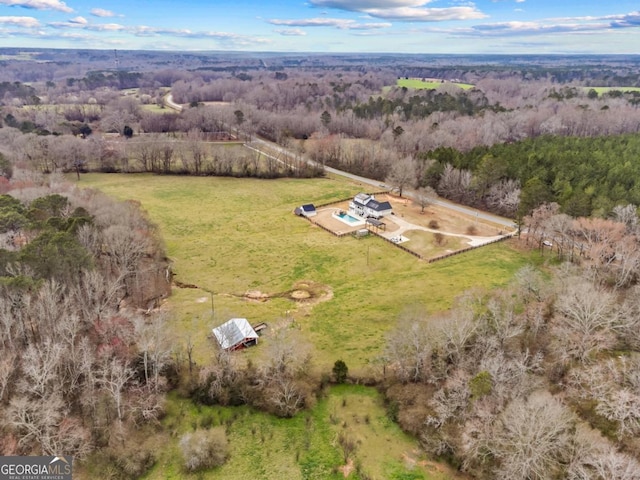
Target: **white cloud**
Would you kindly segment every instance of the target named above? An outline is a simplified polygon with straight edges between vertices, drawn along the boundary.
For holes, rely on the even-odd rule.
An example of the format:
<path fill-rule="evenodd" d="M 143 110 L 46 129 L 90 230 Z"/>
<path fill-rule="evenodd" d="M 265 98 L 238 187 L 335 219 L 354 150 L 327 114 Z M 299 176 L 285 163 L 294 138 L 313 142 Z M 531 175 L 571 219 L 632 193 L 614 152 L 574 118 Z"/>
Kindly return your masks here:
<path fill-rule="evenodd" d="M 55 10 L 68 13 L 73 12 L 73 9 L 67 6 L 63 1 L 57 0 L 0 0 L 0 4 L 9 6 L 13 6 L 26 8 L 40 10 Z"/>
<path fill-rule="evenodd" d="M 94 8 L 89 12 L 93 15 L 99 17 L 113 17 L 117 15 L 112 11 L 100 8 Z"/>
<path fill-rule="evenodd" d="M 328 18 L 324 17 L 322 18 L 317 18 L 290 20 L 278 19 L 271 19 L 267 22 L 276 25 L 280 25 L 296 27 L 332 27 L 340 29 L 352 29 L 361 30 L 387 28 L 393 25 L 390 23 L 359 23 L 354 20 L 348 19 Z"/>
<path fill-rule="evenodd" d="M 370 9 L 366 11 L 369 15 L 380 18 L 392 20 L 423 22 L 433 22 L 457 20 L 466 20 L 487 18 L 487 15 L 481 12 L 474 7 L 425 8 L 401 7 L 390 9 Z"/>
<path fill-rule="evenodd" d="M 576 17 L 554 18 L 531 22 L 522 22 L 516 21 L 480 24 L 469 28 L 449 30 L 449 33 L 457 34 L 463 36 L 489 37 L 510 36 L 525 36 L 555 34 L 591 34 L 622 29 L 640 27 L 640 12 L 631 12 L 627 14 L 616 15 Z"/>
<path fill-rule="evenodd" d="M 441 8 L 426 8 L 425 5 L 429 4 L 432 0 L 312 0 L 311 4 L 318 7 L 339 9 L 348 11 L 365 13 L 371 16 L 383 19 L 416 22 L 433 22 L 455 20 L 465 20 L 486 18 L 487 15 L 478 10 L 473 3 L 462 6 L 457 6 Z"/>
<path fill-rule="evenodd" d="M 370 9 L 389 9 L 409 7 L 420 7 L 432 2 L 429 0 L 310 0 L 311 4 L 318 7 L 338 9 L 359 12 L 366 11 Z"/>
<path fill-rule="evenodd" d="M 113 23 L 105 24 L 92 24 L 82 17 L 77 17 L 66 22 L 49 22 L 47 25 L 53 28 L 60 29 L 70 28 L 77 29 L 82 29 L 94 31 L 121 31 L 126 29 L 123 25 Z"/>
<path fill-rule="evenodd" d="M 40 24 L 38 20 L 32 17 L 12 16 L 0 16 L 0 25 L 11 25 L 23 27 L 28 28 L 34 28 L 40 26 Z"/>
<path fill-rule="evenodd" d="M 273 30 L 277 33 L 284 36 L 307 36 L 306 32 L 298 28 L 295 28 L 291 29 L 279 29 Z"/>

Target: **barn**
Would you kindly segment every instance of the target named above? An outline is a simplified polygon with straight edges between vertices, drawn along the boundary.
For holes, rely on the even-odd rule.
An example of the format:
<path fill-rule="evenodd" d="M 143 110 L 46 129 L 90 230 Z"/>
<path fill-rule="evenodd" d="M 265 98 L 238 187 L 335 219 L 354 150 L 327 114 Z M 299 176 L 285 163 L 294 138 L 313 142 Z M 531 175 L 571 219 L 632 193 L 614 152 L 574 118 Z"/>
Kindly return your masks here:
<path fill-rule="evenodd" d="M 229 351 L 233 351 L 258 344 L 258 335 L 250 324 L 246 318 L 232 318 L 223 324 L 213 329 L 213 333 L 222 349 Z"/>

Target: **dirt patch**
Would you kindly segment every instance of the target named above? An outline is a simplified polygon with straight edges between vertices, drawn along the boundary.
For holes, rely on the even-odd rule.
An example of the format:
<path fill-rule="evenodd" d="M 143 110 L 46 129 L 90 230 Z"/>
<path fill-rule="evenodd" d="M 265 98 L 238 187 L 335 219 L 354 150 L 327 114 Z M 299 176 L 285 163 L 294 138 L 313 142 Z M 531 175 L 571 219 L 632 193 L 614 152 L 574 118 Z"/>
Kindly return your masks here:
<path fill-rule="evenodd" d="M 270 294 L 262 292 L 258 290 L 249 290 L 241 296 L 248 301 L 261 302 L 265 302 L 272 298 L 286 298 L 299 304 L 310 305 L 331 299 L 333 295 L 332 289 L 326 285 L 311 281 L 302 281 L 295 284 L 292 289 L 284 292 Z"/>
<path fill-rule="evenodd" d="M 350 474 L 355 470 L 354 463 L 352 459 L 348 459 L 347 463 L 339 468 L 339 469 L 345 478 L 349 477 Z"/>
<path fill-rule="evenodd" d="M 295 300 L 306 300 L 312 297 L 309 291 L 305 290 L 295 290 L 290 293 L 290 297 Z"/>
<path fill-rule="evenodd" d="M 260 302 L 264 302 L 268 300 L 270 297 L 268 294 L 261 292 L 258 290 L 250 290 L 246 292 L 245 292 L 244 296 L 247 300 L 251 300 Z"/>
<path fill-rule="evenodd" d="M 313 304 L 328 300 L 333 297 L 333 293 L 330 287 L 313 281 L 302 281 L 295 284 L 293 289 L 281 295 L 298 303 L 309 304 Z"/>

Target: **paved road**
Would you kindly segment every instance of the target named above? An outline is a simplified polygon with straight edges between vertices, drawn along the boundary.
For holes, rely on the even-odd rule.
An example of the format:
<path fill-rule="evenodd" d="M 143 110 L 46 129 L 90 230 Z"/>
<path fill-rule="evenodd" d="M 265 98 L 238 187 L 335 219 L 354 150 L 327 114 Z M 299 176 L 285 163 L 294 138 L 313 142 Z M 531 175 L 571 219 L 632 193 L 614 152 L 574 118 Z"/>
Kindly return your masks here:
<path fill-rule="evenodd" d="M 179 112 L 183 111 L 183 107 L 173 101 L 173 98 L 171 92 L 164 97 L 165 105 Z"/>
<path fill-rule="evenodd" d="M 513 220 L 451 202 L 440 198 L 432 200 L 434 204 L 478 219 L 500 225 L 511 231 L 518 229 Z M 324 166 L 325 171 L 337 175 L 342 176 L 363 184 L 386 190 L 392 190 L 392 187 L 376 180 L 363 177 L 346 172 L 330 167 Z M 291 156 L 291 153 L 286 149 L 274 143 L 255 137 L 254 137 L 249 148 L 258 149 L 260 145 L 273 151 L 274 150 L 284 155 Z M 168 107 L 178 111 L 182 111 L 183 107 L 173 101 L 172 93 L 165 96 L 165 102 Z M 402 192 L 407 198 L 415 199 L 415 191 L 405 190 Z M 310 163 L 315 163 L 310 160 L 306 160 Z M 268 155 L 265 151 L 261 153 Z"/>
<path fill-rule="evenodd" d="M 513 220 L 451 202 L 440 198 L 432 200 L 434 204 L 481 220 L 486 221 L 503 226 L 510 231 L 515 231 L 517 227 Z M 348 178 L 354 181 L 381 189 L 386 190 L 392 190 L 392 187 L 376 180 L 367 178 L 346 172 L 330 167 L 324 166 L 325 171 Z M 266 148 L 272 149 L 286 155 L 291 155 L 288 151 L 279 145 L 260 139 L 254 138 L 251 144 L 258 145 L 262 145 Z M 404 190 L 402 194 L 408 198 L 414 199 L 416 195 L 414 191 L 408 190 Z"/>

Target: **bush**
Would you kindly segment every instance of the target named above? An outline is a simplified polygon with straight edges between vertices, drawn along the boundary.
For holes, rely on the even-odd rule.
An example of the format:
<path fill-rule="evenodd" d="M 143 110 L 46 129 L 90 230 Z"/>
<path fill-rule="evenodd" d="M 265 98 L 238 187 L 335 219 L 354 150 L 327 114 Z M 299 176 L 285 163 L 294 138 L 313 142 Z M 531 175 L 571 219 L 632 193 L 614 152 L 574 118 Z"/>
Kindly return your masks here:
<path fill-rule="evenodd" d="M 436 246 L 442 246 L 446 244 L 446 239 L 444 235 L 438 232 L 437 232 L 435 233 L 434 234 L 434 242 Z"/>
<path fill-rule="evenodd" d="M 198 430 L 192 433 L 186 433 L 181 438 L 179 444 L 184 460 L 184 467 L 191 472 L 223 465 L 226 461 L 229 455 L 227 438 L 223 428 L 215 428 L 210 430 Z"/>
<path fill-rule="evenodd" d="M 429 221 L 428 226 L 429 228 L 434 229 L 439 229 L 439 225 L 437 221 L 432 219 L 432 220 Z"/>
<path fill-rule="evenodd" d="M 345 362 L 341 360 L 337 360 L 334 365 L 333 369 L 333 373 L 336 383 L 341 384 L 345 382 L 347 378 L 348 372 L 348 367 Z"/>
<path fill-rule="evenodd" d="M 469 225 L 466 230 L 466 233 L 469 235 L 476 235 L 478 231 L 477 227 L 474 225 Z"/>

